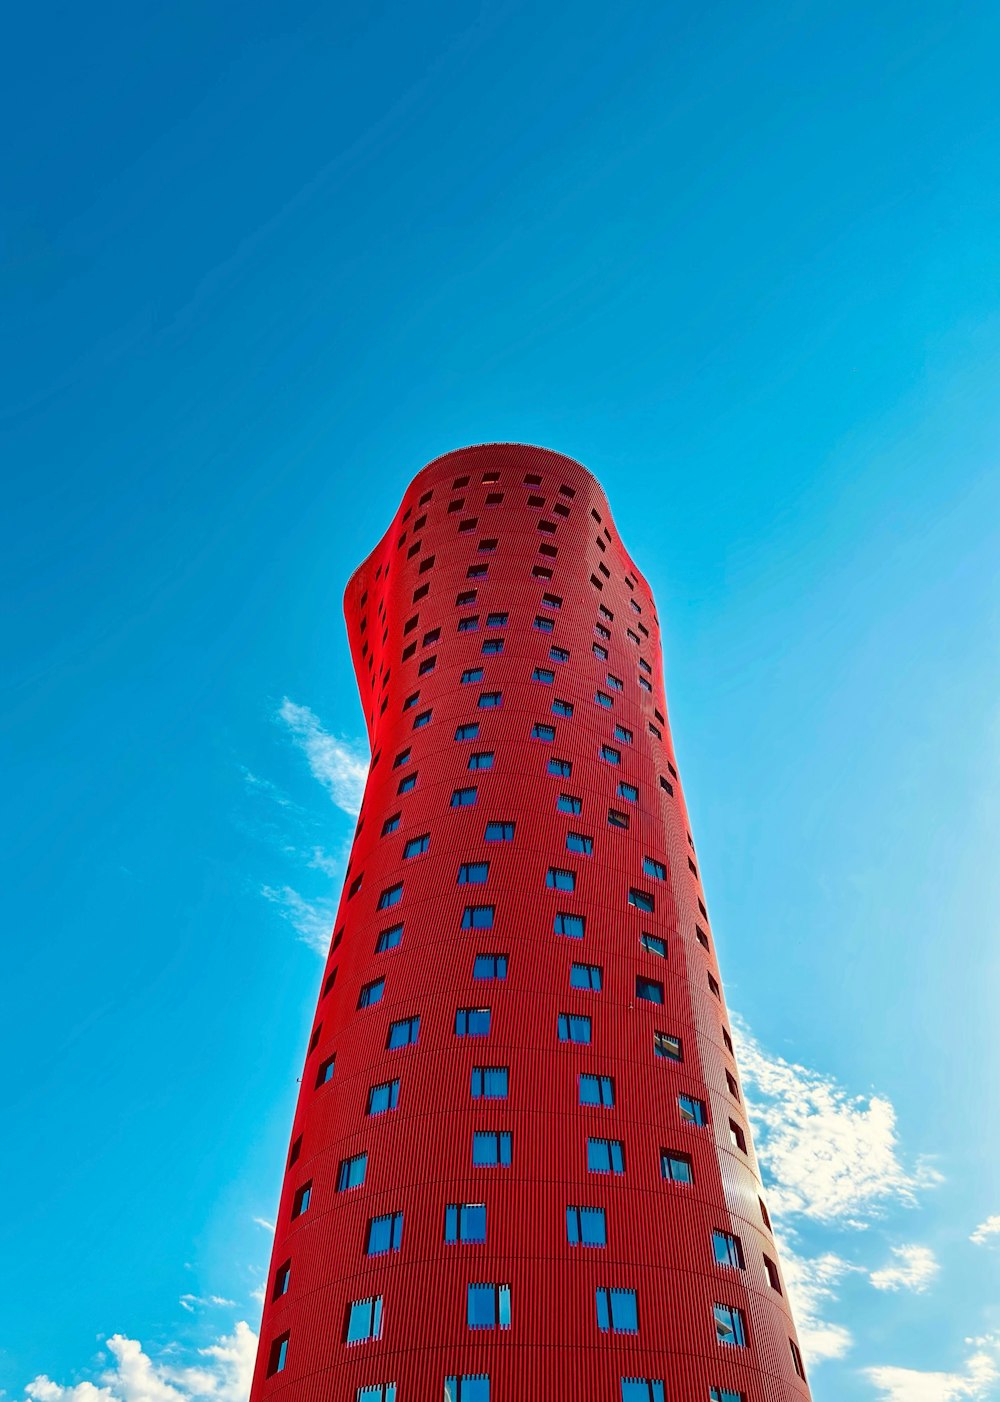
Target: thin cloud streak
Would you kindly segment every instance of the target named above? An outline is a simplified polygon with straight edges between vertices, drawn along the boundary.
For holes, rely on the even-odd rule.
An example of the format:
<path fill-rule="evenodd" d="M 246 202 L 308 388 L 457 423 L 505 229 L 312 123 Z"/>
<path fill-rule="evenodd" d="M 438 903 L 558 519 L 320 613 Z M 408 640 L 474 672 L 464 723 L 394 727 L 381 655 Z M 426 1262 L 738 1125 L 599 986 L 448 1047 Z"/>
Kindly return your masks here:
<path fill-rule="evenodd" d="M 369 768 L 369 755 L 359 743 L 336 738 L 326 730 L 310 707 L 300 705 L 285 696 L 278 711 L 278 716 L 288 728 L 295 742 L 305 755 L 313 775 L 327 790 L 334 803 L 346 813 L 356 818 L 360 810 Z"/>

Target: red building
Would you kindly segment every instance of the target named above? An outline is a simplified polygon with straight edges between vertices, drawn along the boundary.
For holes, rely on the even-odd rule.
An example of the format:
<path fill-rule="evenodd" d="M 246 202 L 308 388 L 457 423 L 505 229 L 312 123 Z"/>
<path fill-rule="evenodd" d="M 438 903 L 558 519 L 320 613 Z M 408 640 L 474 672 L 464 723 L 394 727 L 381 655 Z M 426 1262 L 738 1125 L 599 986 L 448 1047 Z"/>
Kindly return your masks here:
<path fill-rule="evenodd" d="M 711 931 L 666 717 L 658 618 L 648 585 L 622 545 L 600 485 L 582 466 L 553 452 L 513 444 L 465 448 L 434 461 L 413 480 L 386 535 L 348 583 L 344 610 L 374 757 L 322 984 L 293 1127 L 265 1303 L 252 1402 L 770 1402 L 809 1399 L 743 1104 Z"/>

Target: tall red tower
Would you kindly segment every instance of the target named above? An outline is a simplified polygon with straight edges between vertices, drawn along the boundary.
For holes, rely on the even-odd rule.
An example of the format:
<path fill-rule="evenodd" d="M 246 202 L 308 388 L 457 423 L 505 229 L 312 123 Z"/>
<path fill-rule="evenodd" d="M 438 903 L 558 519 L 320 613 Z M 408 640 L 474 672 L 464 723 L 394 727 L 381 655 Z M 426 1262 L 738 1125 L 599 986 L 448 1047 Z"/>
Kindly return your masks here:
<path fill-rule="evenodd" d="M 350 579 L 344 605 L 373 757 L 310 1040 L 281 1195 L 252 1402 L 806 1402 L 809 1395 L 750 1138 L 708 918 L 667 722 L 657 613 L 648 586 L 620 541 L 599 483 L 575 461 L 535 447 L 490 444 L 447 454 L 417 473 L 381 543 Z"/>

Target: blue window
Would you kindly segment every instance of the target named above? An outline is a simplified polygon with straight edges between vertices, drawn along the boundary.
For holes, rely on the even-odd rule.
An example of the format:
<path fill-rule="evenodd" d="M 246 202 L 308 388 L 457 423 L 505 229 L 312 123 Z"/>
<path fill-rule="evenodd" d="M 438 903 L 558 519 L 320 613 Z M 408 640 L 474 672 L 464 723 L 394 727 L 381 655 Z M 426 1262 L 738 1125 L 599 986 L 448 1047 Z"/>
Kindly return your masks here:
<path fill-rule="evenodd" d="M 508 1093 L 509 1073 L 507 1067 L 483 1067 L 473 1066 L 471 1076 L 471 1095 L 473 1099 L 507 1099 Z"/>
<path fill-rule="evenodd" d="M 614 737 L 623 743 L 629 744 L 633 743 L 634 737 L 633 732 L 629 729 L 619 724 L 615 724 Z"/>
<path fill-rule="evenodd" d="M 644 676 L 638 676 L 639 687 L 648 692 L 652 692 L 652 687 L 649 681 Z"/>
<path fill-rule="evenodd" d="M 643 932 L 640 936 L 640 944 L 651 953 L 663 958 L 667 958 L 667 948 L 665 940 L 648 932 Z"/>
<path fill-rule="evenodd" d="M 469 770 L 488 770 L 493 767 L 494 759 L 494 752 L 478 752 L 470 755 L 467 766 Z"/>
<path fill-rule="evenodd" d="M 666 1180 L 687 1184 L 693 1183 L 693 1166 L 691 1157 L 681 1151 L 670 1149 L 661 1150 L 661 1176 Z"/>
<path fill-rule="evenodd" d="M 569 1042 L 577 1044 L 591 1044 L 591 1019 L 587 1016 L 559 1013 L 557 1021 L 558 1037 L 561 1042 Z"/>
<path fill-rule="evenodd" d="M 276 1272 L 274 1285 L 272 1293 L 272 1300 L 277 1299 L 288 1293 L 290 1282 L 291 1265 L 290 1261 L 286 1261 Z"/>
<path fill-rule="evenodd" d="M 401 814 L 397 812 L 385 821 L 382 826 L 381 835 L 386 836 L 394 832 L 399 826 L 401 819 Z"/>
<path fill-rule="evenodd" d="M 459 866 L 457 884 L 485 884 L 488 878 L 489 865 L 486 861 L 479 863 L 465 863 Z"/>
<path fill-rule="evenodd" d="M 556 733 L 555 727 L 549 725 L 536 722 L 531 726 L 531 738 L 539 739 L 548 742 L 554 741 Z"/>
<path fill-rule="evenodd" d="M 566 844 L 567 850 L 580 854 L 591 855 L 593 851 L 593 839 L 589 836 L 571 831 L 567 833 Z"/>
<path fill-rule="evenodd" d="M 449 1243 L 460 1242 L 478 1243 L 485 1242 L 487 1221 L 485 1204 L 447 1204 L 445 1215 L 445 1241 Z"/>
<path fill-rule="evenodd" d="M 460 633 L 474 631 L 478 630 L 479 620 L 478 616 L 467 616 L 459 619 L 457 630 Z"/>
<path fill-rule="evenodd" d="M 540 667 L 535 667 L 532 672 L 532 680 L 546 684 L 550 684 L 554 682 L 555 673 L 552 670 Z"/>
<path fill-rule="evenodd" d="M 579 1104 L 613 1108 L 615 1103 L 614 1080 L 609 1076 L 590 1074 L 581 1074 L 579 1078 Z"/>
<path fill-rule="evenodd" d="M 620 782 L 618 786 L 617 792 L 620 797 L 632 802 L 636 802 L 638 798 L 638 790 L 636 786 L 624 782 Z"/>
<path fill-rule="evenodd" d="M 484 655 L 497 655 L 503 651 L 504 641 L 502 638 L 484 639 L 481 650 Z"/>
<path fill-rule="evenodd" d="M 335 1072 L 335 1063 L 336 1057 L 333 1055 L 326 1058 L 318 1067 L 315 1084 L 317 1088 L 331 1081 Z"/>
<path fill-rule="evenodd" d="M 560 912 L 555 915 L 554 926 L 555 934 L 560 934 L 572 938 L 583 938 L 585 931 L 585 916 Z"/>
<path fill-rule="evenodd" d="M 432 718 L 432 710 L 426 710 L 418 715 L 414 720 L 412 729 L 416 730 L 422 728 L 429 724 Z"/>
<path fill-rule="evenodd" d="M 577 815 L 582 812 L 583 803 L 581 798 L 563 793 L 559 795 L 557 802 L 557 811 Z"/>
<path fill-rule="evenodd" d="M 429 849 L 430 841 L 430 835 L 425 833 L 406 842 L 403 853 L 404 859 L 412 857 L 421 854 Z"/>
<path fill-rule="evenodd" d="M 620 751 L 604 743 L 600 748 L 600 757 L 605 761 L 611 764 L 616 765 L 620 764 L 621 758 Z"/>
<path fill-rule="evenodd" d="M 509 1166 L 511 1162 L 512 1148 L 512 1138 L 510 1132 L 476 1131 L 473 1136 L 473 1164 L 477 1166 Z"/>
<path fill-rule="evenodd" d="M 623 681 L 618 677 L 609 673 L 606 678 L 607 684 L 611 690 L 616 690 L 621 691 L 623 688 Z"/>
<path fill-rule="evenodd" d="M 507 968 L 508 960 L 506 954 L 493 954 L 483 953 L 476 956 L 473 967 L 473 978 L 485 980 L 505 980 L 507 976 Z"/>
<path fill-rule="evenodd" d="M 489 1375 L 482 1374 L 447 1376 L 444 1381 L 444 1402 L 490 1402 L 490 1384 Z"/>
<path fill-rule="evenodd" d="M 367 1161 L 367 1153 L 363 1153 L 341 1161 L 339 1166 L 336 1189 L 338 1192 L 348 1190 L 363 1185 L 365 1180 Z"/>
<path fill-rule="evenodd" d="M 488 615 L 486 622 L 486 627 L 503 627 L 507 625 L 509 617 L 508 612 L 493 612 Z"/>
<path fill-rule="evenodd" d="M 384 952 L 399 945 L 403 935 L 403 924 L 399 923 L 382 932 L 379 936 L 376 945 L 376 952 Z"/>
<path fill-rule="evenodd" d="M 640 976 L 636 977 L 636 998 L 640 1000 L 649 1001 L 656 1004 L 662 1004 L 664 1000 L 664 991 L 661 983 Z"/>
<path fill-rule="evenodd" d="M 661 881 L 666 879 L 666 868 L 665 864 L 649 856 L 645 856 L 643 860 L 643 873 Z"/>
<path fill-rule="evenodd" d="M 396 1402 L 396 1383 L 367 1385 L 359 1388 L 356 1395 L 356 1402 Z"/>
<path fill-rule="evenodd" d="M 395 1049 L 417 1043 L 419 1036 L 419 1016 L 395 1021 L 390 1026 L 387 1038 L 387 1049 Z"/>
<path fill-rule="evenodd" d="M 595 700 L 597 704 L 607 709 L 613 707 L 613 700 L 611 696 L 602 691 L 598 690 L 595 695 Z"/>
<path fill-rule="evenodd" d="M 352 1302 L 349 1307 L 344 1341 L 349 1344 L 369 1339 L 378 1339 L 381 1335 L 382 1309 L 382 1297 L 374 1297 Z"/>
<path fill-rule="evenodd" d="M 745 1396 L 741 1391 L 725 1388 L 720 1388 L 712 1387 L 709 1391 L 709 1402 L 745 1402 Z"/>
<path fill-rule="evenodd" d="M 383 890 L 378 900 L 377 907 L 380 910 L 392 907 L 401 900 L 403 892 L 403 883 L 401 882 L 391 887 Z"/>
<path fill-rule="evenodd" d="M 535 629 L 544 633 L 552 633 L 554 626 L 554 620 L 540 616 L 536 616 L 533 625 Z"/>
<path fill-rule="evenodd" d="M 471 905 L 464 908 L 461 923 L 461 929 L 487 929 L 493 927 L 495 912 L 495 907 L 491 905 Z"/>
<path fill-rule="evenodd" d="M 514 837 L 515 824 L 506 822 L 489 822 L 486 827 L 484 838 L 487 841 L 512 841 Z"/>
<path fill-rule="evenodd" d="M 548 888 L 564 891 L 574 891 L 576 882 L 575 873 L 571 870 L 549 867 L 546 876 L 546 884 Z"/>
<path fill-rule="evenodd" d="M 704 1127 L 707 1123 L 707 1115 L 705 1103 L 686 1095 L 681 1095 L 677 1098 L 682 1121 Z"/>
<path fill-rule="evenodd" d="M 462 674 L 461 679 L 461 684 L 468 684 L 477 682 L 482 680 L 483 674 L 483 667 L 465 669 Z"/>
<path fill-rule="evenodd" d="M 312 1194 L 312 1180 L 299 1187 L 293 1198 L 291 1214 L 292 1219 L 298 1218 L 306 1212 L 310 1205 Z"/>
<path fill-rule="evenodd" d="M 509 1328 L 511 1323 L 511 1293 L 509 1284 L 500 1284 L 470 1283 L 468 1287 L 467 1306 L 467 1321 L 469 1329 L 478 1329 Z"/>
<path fill-rule="evenodd" d="M 455 789 L 451 795 L 450 807 L 474 806 L 477 796 L 477 790 L 475 786 Z"/>
<path fill-rule="evenodd" d="M 357 1005 L 358 1009 L 374 1005 L 381 1000 L 384 990 L 384 979 L 378 979 L 363 986 L 360 992 Z"/>
<path fill-rule="evenodd" d="M 400 1081 L 398 1079 L 370 1087 L 367 1112 L 371 1117 L 397 1108 L 398 1104 Z"/>
<path fill-rule="evenodd" d="M 657 1030 L 654 1034 L 654 1054 L 659 1057 L 663 1057 L 678 1062 L 683 1061 L 682 1040 L 677 1036 Z"/>
<path fill-rule="evenodd" d="M 713 1308 L 717 1341 L 721 1344 L 740 1347 L 745 1347 L 747 1343 L 746 1330 L 742 1311 L 736 1307 L 724 1304 L 715 1304 Z"/>
<path fill-rule="evenodd" d="M 596 1292 L 597 1320 L 599 1329 L 606 1331 L 630 1333 L 638 1333 L 638 1320 L 636 1295 L 634 1291 L 621 1289 L 599 1289 Z"/>
<path fill-rule="evenodd" d="M 592 644 L 592 651 L 594 655 L 603 660 L 607 660 L 609 655 L 607 649 L 596 642 Z"/>
<path fill-rule="evenodd" d="M 401 780 L 397 788 L 397 794 L 400 795 L 410 792 L 416 786 L 418 774 L 413 773 Z"/>
<path fill-rule="evenodd" d="M 285 1334 L 272 1342 L 268 1362 L 267 1375 L 271 1376 L 284 1370 L 286 1364 L 289 1339 L 289 1333 Z"/>
<path fill-rule="evenodd" d="M 502 700 L 502 694 L 499 692 L 488 692 L 481 693 L 478 699 L 478 704 L 480 708 L 495 708 L 500 707 Z"/>
<path fill-rule="evenodd" d="M 547 761 L 547 771 L 549 775 L 557 777 L 570 777 L 572 770 L 572 764 L 570 760 L 552 758 Z"/>
<path fill-rule="evenodd" d="M 366 1250 L 369 1256 L 400 1251 L 403 1221 L 403 1213 L 393 1213 L 376 1217 L 369 1221 Z"/>
<path fill-rule="evenodd" d="M 566 649 L 555 646 L 551 646 L 549 655 L 550 659 L 559 663 L 564 663 L 568 661 L 570 657 L 570 652 Z"/>
<path fill-rule="evenodd" d="M 608 824 L 612 826 L 624 829 L 628 829 L 629 825 L 629 819 L 628 815 L 617 810 L 609 809 L 608 816 Z"/>
<path fill-rule="evenodd" d="M 744 1271 L 745 1266 L 742 1248 L 739 1238 L 729 1233 L 716 1230 L 713 1233 L 713 1253 L 716 1264 Z"/>
<path fill-rule="evenodd" d="M 470 723 L 458 726 L 455 733 L 455 741 L 464 741 L 476 739 L 479 733 L 479 723 Z"/>
<path fill-rule="evenodd" d="M 481 1037 L 489 1035 L 490 1027 L 490 1008 L 462 1008 L 456 1010 L 455 1025 L 455 1035 L 462 1037 Z"/>
<path fill-rule="evenodd" d="M 409 763 L 411 756 L 411 750 L 408 747 L 396 755 L 393 762 L 393 769 L 402 767 Z"/>
<path fill-rule="evenodd" d="M 602 987 L 602 971 L 600 966 L 582 963 L 572 963 L 570 973 L 570 983 L 572 987 L 601 992 Z"/>
<path fill-rule="evenodd" d="M 587 1138 L 587 1167 L 590 1172 L 624 1174 L 624 1151 L 622 1142 L 600 1138 Z"/>
<path fill-rule="evenodd" d="M 603 1248 L 606 1244 L 606 1223 L 604 1209 L 591 1207 L 568 1206 L 566 1210 L 567 1238 L 569 1244 Z"/>
<path fill-rule="evenodd" d="M 665 1402 L 664 1381 L 659 1379 L 631 1378 L 621 1378 L 621 1402 Z"/>
<path fill-rule="evenodd" d="M 628 904 L 635 907 L 645 913 L 653 913 L 655 909 L 655 902 L 653 896 L 649 893 L 631 887 L 628 894 Z"/>
<path fill-rule="evenodd" d="M 552 704 L 552 712 L 558 716 L 571 717 L 574 709 L 572 703 L 560 698 L 555 698 Z"/>
<path fill-rule="evenodd" d="M 550 593 L 544 593 L 541 600 L 542 606 L 556 611 L 561 609 L 563 601 L 561 597 L 555 595 Z"/>

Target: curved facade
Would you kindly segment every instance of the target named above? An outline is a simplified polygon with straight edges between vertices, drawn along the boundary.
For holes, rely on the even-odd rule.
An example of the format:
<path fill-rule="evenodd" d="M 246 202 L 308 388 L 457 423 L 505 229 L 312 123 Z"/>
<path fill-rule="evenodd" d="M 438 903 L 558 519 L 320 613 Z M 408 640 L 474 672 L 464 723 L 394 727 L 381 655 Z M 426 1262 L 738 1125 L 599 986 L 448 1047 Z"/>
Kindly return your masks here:
<path fill-rule="evenodd" d="M 706 908 L 666 718 L 658 618 L 648 586 L 621 543 L 599 484 L 578 463 L 539 448 L 489 444 L 438 458 L 414 478 L 385 537 L 348 583 L 344 610 L 374 756 L 307 1054 L 282 1193 L 252 1400 L 265 1402 L 788 1402 L 809 1397 L 750 1139 Z"/>

